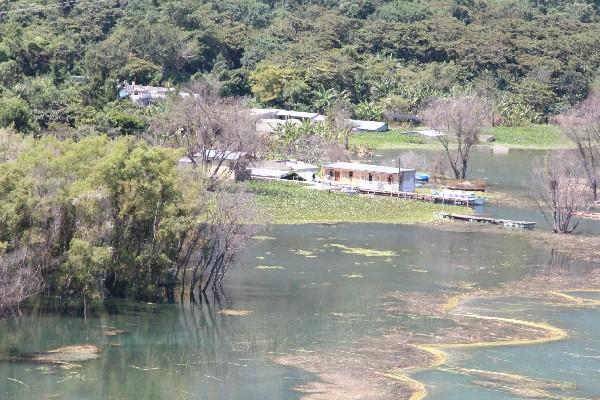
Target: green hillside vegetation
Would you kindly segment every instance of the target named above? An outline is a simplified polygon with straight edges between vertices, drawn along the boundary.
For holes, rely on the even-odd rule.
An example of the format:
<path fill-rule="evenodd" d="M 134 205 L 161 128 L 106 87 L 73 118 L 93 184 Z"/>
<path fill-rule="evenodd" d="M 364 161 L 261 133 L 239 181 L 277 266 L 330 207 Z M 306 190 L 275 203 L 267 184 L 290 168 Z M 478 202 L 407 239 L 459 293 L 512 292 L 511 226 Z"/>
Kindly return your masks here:
<path fill-rule="evenodd" d="M 510 127 L 546 121 L 548 117 L 563 112 L 588 94 L 600 64 L 600 21 L 597 0 L 518 0 L 508 1 L 482 0 L 319 0 L 315 1 L 293 0 L 157 0 L 50 2 L 19 0 L 0 4 L 0 127 L 11 126 L 20 131 L 36 133 L 48 129 L 70 130 L 87 127 L 120 135 L 145 129 L 147 117 L 153 111 L 116 101 L 119 86 L 124 80 L 179 88 L 194 80 L 218 81 L 222 95 L 250 96 L 261 106 L 323 111 L 340 98 L 351 102 L 355 118 L 395 120 L 418 111 L 429 97 L 474 92 L 494 100 L 497 122 Z"/>

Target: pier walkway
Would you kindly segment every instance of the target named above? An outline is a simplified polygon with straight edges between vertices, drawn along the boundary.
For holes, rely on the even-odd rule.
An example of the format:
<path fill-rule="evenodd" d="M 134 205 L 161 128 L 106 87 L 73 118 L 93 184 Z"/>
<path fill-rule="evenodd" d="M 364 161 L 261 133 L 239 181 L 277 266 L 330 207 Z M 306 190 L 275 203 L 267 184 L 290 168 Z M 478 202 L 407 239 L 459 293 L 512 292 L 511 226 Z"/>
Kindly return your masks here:
<path fill-rule="evenodd" d="M 380 196 L 394 197 L 428 202 L 471 207 L 471 206 L 475 206 L 475 201 L 469 199 L 457 197 L 436 195 L 423 193 L 411 192 L 390 191 L 365 188 L 358 187 L 357 189 L 360 194 L 368 194 Z"/>
<path fill-rule="evenodd" d="M 447 213 L 443 212 L 439 213 L 440 217 L 447 219 L 454 220 L 483 223 L 506 226 L 507 227 L 514 227 L 526 229 L 531 229 L 535 227 L 536 223 L 534 222 L 522 221 L 503 219 L 488 217 L 473 215 Z"/>

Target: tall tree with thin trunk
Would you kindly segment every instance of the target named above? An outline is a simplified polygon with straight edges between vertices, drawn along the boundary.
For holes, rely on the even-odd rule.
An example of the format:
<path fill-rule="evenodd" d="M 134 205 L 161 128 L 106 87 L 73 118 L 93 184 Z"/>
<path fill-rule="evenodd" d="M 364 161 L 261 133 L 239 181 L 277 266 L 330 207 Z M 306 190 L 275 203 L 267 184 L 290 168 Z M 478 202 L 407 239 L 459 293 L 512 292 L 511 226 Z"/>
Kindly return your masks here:
<path fill-rule="evenodd" d="M 349 139 L 351 135 L 353 126 L 350 120 L 351 116 L 351 104 L 346 100 L 341 99 L 334 102 L 329 109 L 327 113 L 328 120 L 327 121 L 333 131 L 338 133 L 344 144 L 344 149 L 349 150 Z"/>
<path fill-rule="evenodd" d="M 240 98 L 221 98 L 214 89 L 196 86 L 189 90 L 197 95 L 172 99 L 165 113 L 157 115 L 152 124 L 151 142 L 161 145 L 170 145 L 184 148 L 186 157 L 190 160 L 194 167 L 202 171 L 209 184 L 209 188 L 216 187 L 217 181 L 230 176 L 232 172 L 245 169 L 248 158 L 252 158 L 263 149 L 263 142 L 256 131 L 256 120 Z"/>
<path fill-rule="evenodd" d="M 468 163 L 472 146 L 477 143 L 482 130 L 491 124 L 490 118 L 489 105 L 487 101 L 480 97 L 471 96 L 467 97 L 440 98 L 432 100 L 427 106 L 423 113 L 424 120 L 428 126 L 443 134 L 436 136 L 443 148 L 456 179 L 465 179 L 467 175 Z"/>
<path fill-rule="evenodd" d="M 566 114 L 557 118 L 559 124 L 563 132 L 575 143 L 577 151 L 577 155 L 585 172 L 587 181 L 593 196 L 594 200 L 598 200 L 598 181 L 600 173 L 600 95 L 593 93 L 588 98 Z"/>
<path fill-rule="evenodd" d="M 585 213 L 592 203 L 591 193 L 587 190 L 586 179 L 575 151 L 565 150 L 551 154 L 540 161 L 533 171 L 532 196 L 536 201 L 546 220 L 552 228 L 553 232 L 565 234 L 572 233 L 579 225 L 581 213 Z"/>
<path fill-rule="evenodd" d="M 18 309 L 19 304 L 28 298 L 38 293 L 40 286 L 40 270 L 32 265 L 30 257 L 26 249 L 21 248 L 8 254 L 0 254 L 0 318 L 3 314 L 12 312 Z"/>

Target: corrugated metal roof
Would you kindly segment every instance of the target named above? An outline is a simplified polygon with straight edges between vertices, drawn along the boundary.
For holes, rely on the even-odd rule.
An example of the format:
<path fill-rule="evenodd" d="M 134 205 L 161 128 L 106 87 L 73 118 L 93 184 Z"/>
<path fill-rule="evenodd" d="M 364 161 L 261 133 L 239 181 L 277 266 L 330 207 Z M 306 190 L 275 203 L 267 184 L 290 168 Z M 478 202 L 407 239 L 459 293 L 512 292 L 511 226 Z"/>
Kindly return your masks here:
<path fill-rule="evenodd" d="M 397 174 L 399 171 L 397 167 L 392 167 L 375 165 L 354 163 L 344 162 L 337 162 L 323 165 L 323 168 L 337 169 L 341 169 L 357 171 L 368 172 L 384 173 L 391 174 Z M 405 172 L 415 171 L 415 169 L 411 169 L 401 168 L 401 171 Z"/>
<path fill-rule="evenodd" d="M 209 159 L 222 159 L 231 161 L 239 159 L 246 156 L 245 152 L 221 150 L 210 149 L 205 151 L 206 157 Z M 196 154 L 195 157 L 201 156 L 200 154 Z"/>
<path fill-rule="evenodd" d="M 405 133 L 410 134 L 418 134 L 429 137 L 435 137 L 442 136 L 446 135 L 442 132 L 434 130 L 414 130 L 412 131 L 408 131 Z"/>
<path fill-rule="evenodd" d="M 316 171 L 319 169 L 318 166 L 301 161 L 293 160 L 263 160 L 254 163 L 254 165 L 250 168 L 257 168 L 278 170 L 301 171 Z"/>
<path fill-rule="evenodd" d="M 278 117 L 283 117 L 300 118 L 313 119 L 319 115 L 320 114 L 308 112 L 293 111 L 283 110 L 279 110 L 277 114 Z"/>
<path fill-rule="evenodd" d="M 380 132 L 384 132 L 388 130 L 388 124 L 384 122 L 376 121 L 351 120 L 350 120 L 355 130 L 364 131 Z"/>
<path fill-rule="evenodd" d="M 291 171 L 278 170 L 263 168 L 250 168 L 251 175 L 253 176 L 271 178 L 277 178 L 281 179 L 284 176 L 290 173 Z"/>

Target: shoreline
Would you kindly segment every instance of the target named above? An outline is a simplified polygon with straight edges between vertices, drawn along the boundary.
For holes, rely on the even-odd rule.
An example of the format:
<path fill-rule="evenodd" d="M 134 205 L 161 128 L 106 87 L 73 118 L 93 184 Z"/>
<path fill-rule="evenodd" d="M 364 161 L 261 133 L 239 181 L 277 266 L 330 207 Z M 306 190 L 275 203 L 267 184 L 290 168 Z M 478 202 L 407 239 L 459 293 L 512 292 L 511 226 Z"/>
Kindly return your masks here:
<path fill-rule="evenodd" d="M 531 125 L 518 127 L 491 127 L 482 132 L 482 136 L 494 136 L 496 140 L 489 142 L 483 142 L 473 145 L 479 147 L 491 147 L 496 146 L 508 149 L 523 150 L 556 150 L 574 148 L 575 146 L 560 130 L 556 125 Z M 441 144 L 434 138 L 413 134 L 404 133 L 404 128 L 392 127 L 388 132 L 357 132 L 350 138 L 350 145 L 369 145 L 375 150 L 442 150 Z M 410 131 L 417 131 L 423 128 L 418 127 Z"/>

